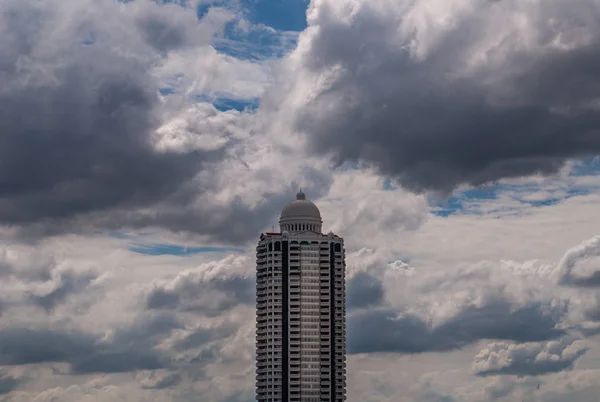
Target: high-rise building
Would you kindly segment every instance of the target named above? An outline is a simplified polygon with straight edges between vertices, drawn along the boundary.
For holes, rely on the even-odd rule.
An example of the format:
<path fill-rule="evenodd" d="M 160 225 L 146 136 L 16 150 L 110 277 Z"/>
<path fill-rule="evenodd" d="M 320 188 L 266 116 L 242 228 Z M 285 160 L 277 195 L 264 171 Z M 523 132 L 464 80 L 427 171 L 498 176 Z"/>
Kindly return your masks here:
<path fill-rule="evenodd" d="M 257 269 L 256 381 L 257 402 L 343 402 L 346 398 L 346 352 L 345 260 L 343 239 L 331 232 L 322 235 L 322 221 L 319 209 L 300 190 L 295 199 L 284 207 L 280 219 L 280 233 L 261 233 L 257 249 Z"/>

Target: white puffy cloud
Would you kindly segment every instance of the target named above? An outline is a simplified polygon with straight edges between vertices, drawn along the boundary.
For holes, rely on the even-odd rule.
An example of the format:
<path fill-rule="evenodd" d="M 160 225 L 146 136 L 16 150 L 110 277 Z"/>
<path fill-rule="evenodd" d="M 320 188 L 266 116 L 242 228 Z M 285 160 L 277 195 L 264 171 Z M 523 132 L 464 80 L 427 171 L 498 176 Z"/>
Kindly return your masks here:
<path fill-rule="evenodd" d="M 536 343 L 516 344 L 504 342 L 490 344 L 476 355 L 472 370 L 478 375 L 484 376 L 489 375 L 511 374 L 520 376 L 531 375 L 541 375 L 551 372 L 557 372 L 573 368 L 575 361 L 586 353 L 590 348 L 580 341 L 563 339 L 544 343 Z"/>
<path fill-rule="evenodd" d="M 596 257 L 600 256 L 600 236 L 596 236 L 575 247 L 571 248 L 564 256 L 559 265 L 560 273 L 560 280 L 561 284 L 579 286 L 600 287 L 600 270 L 595 272 L 588 277 L 576 277 L 573 273 L 574 268 L 578 262 L 590 257 Z"/>

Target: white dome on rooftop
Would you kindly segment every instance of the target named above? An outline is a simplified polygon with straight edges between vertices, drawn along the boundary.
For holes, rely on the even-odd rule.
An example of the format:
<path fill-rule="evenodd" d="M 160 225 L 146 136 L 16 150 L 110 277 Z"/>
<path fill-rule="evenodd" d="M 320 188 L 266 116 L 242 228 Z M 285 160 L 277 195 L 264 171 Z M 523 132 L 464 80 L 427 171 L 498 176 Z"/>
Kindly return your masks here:
<path fill-rule="evenodd" d="M 319 209 L 314 203 L 306 199 L 306 195 L 301 190 L 296 194 L 296 199 L 287 204 L 282 211 L 279 223 L 281 231 L 299 232 L 306 231 L 316 232 L 320 233 L 322 224 L 322 221 Z"/>

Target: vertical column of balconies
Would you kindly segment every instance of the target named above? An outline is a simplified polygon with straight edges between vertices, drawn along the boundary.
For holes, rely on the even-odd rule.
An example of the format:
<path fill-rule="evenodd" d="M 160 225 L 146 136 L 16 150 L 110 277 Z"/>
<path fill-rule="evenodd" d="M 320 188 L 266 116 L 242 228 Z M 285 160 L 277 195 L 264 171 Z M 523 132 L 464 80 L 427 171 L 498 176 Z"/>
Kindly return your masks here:
<path fill-rule="evenodd" d="M 334 297 L 332 298 L 334 307 L 334 314 L 332 326 L 335 331 L 334 348 L 335 358 L 334 356 L 335 371 L 334 378 L 336 387 L 332 390 L 335 394 L 335 402 L 342 402 L 346 400 L 346 310 L 345 295 L 346 291 L 345 286 L 345 253 L 342 240 L 335 243 L 334 250 L 335 254 L 334 259 L 334 279 L 332 277 Z"/>
<path fill-rule="evenodd" d="M 331 365 L 330 372 L 330 386 L 329 388 L 331 401 L 335 401 L 336 380 L 337 376 L 336 363 L 336 351 L 335 347 L 338 335 L 336 331 L 335 322 L 335 306 L 336 302 L 335 285 L 335 243 L 331 242 L 329 250 L 329 304 L 330 342 L 329 346 L 330 364 Z"/>
<path fill-rule="evenodd" d="M 257 400 L 270 402 L 281 400 L 283 352 L 283 292 L 284 286 L 283 279 L 281 242 L 269 241 L 272 239 L 264 239 L 257 248 L 257 324 L 256 335 L 257 357 Z"/>
<path fill-rule="evenodd" d="M 267 242 L 261 241 L 256 249 L 256 264 L 257 268 L 256 277 L 256 309 L 257 313 L 256 322 L 256 386 L 257 400 L 260 402 L 265 402 L 269 400 L 269 389 L 268 384 L 267 368 L 269 364 L 267 327 L 268 329 L 267 300 L 267 263 Z"/>
<path fill-rule="evenodd" d="M 319 282 L 320 308 L 319 313 L 320 335 L 320 381 L 321 401 L 331 401 L 331 393 L 330 389 L 331 383 L 331 370 L 332 370 L 330 349 L 331 333 L 330 306 L 330 286 L 329 273 L 330 261 L 329 242 L 321 242 L 319 248 Z"/>
<path fill-rule="evenodd" d="M 289 376 L 288 391 L 289 401 L 299 401 L 300 395 L 300 385 L 301 349 L 300 337 L 301 329 L 301 278 L 300 247 L 298 243 L 294 241 L 289 243 L 289 329 L 289 335 L 287 339 L 289 358 L 288 372 Z"/>
<path fill-rule="evenodd" d="M 290 379 L 289 375 L 290 359 L 289 341 L 290 337 L 290 265 L 289 241 L 281 241 L 281 266 L 282 288 L 282 331 L 281 366 L 282 370 L 281 375 L 281 391 L 280 398 L 276 401 L 289 402 L 289 387 Z"/>

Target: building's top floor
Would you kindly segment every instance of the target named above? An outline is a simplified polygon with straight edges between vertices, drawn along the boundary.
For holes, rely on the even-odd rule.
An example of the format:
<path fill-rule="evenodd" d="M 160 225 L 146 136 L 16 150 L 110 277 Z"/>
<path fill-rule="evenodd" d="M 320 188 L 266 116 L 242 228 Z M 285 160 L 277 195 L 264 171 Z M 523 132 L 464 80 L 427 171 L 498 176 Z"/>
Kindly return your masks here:
<path fill-rule="evenodd" d="M 263 232 L 260 236 L 260 240 L 268 238 L 286 239 L 287 240 L 293 241 L 321 239 L 325 240 L 328 239 L 338 239 L 343 240 L 341 237 L 331 232 L 327 234 L 317 233 L 309 233 L 277 232 Z"/>
<path fill-rule="evenodd" d="M 325 235 L 300 236 L 292 235 L 283 235 L 279 233 L 266 232 L 262 233 L 256 249 L 258 255 L 273 251 L 278 252 L 283 251 L 284 243 L 292 253 L 302 249 L 309 250 L 320 250 L 334 248 L 335 253 L 344 253 L 344 239 L 332 233 Z"/>

